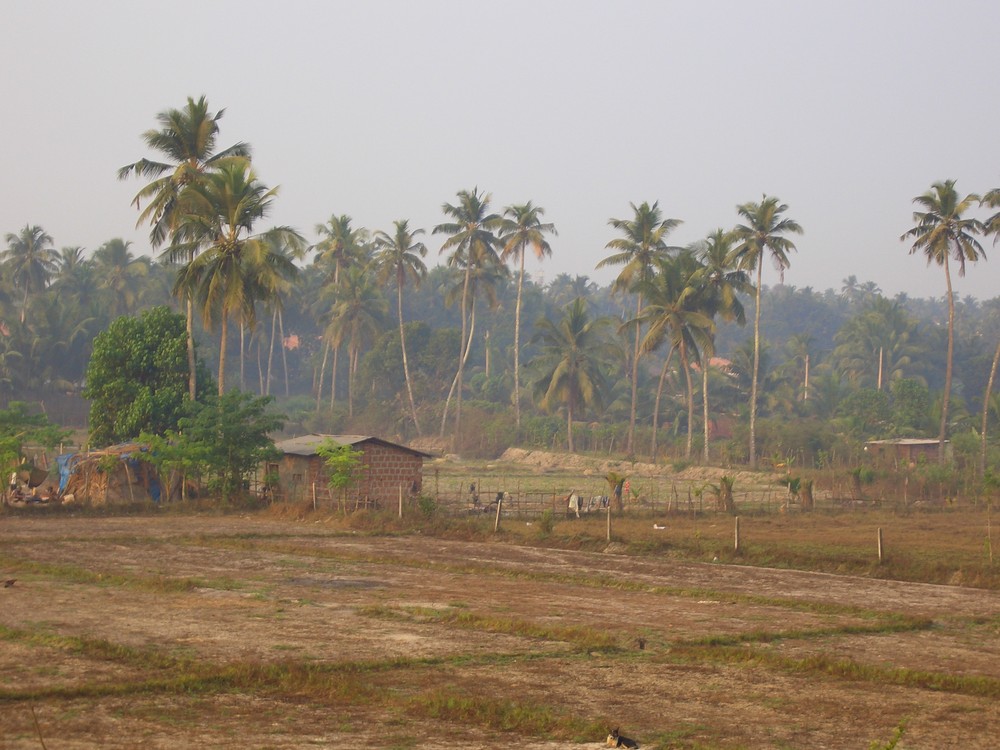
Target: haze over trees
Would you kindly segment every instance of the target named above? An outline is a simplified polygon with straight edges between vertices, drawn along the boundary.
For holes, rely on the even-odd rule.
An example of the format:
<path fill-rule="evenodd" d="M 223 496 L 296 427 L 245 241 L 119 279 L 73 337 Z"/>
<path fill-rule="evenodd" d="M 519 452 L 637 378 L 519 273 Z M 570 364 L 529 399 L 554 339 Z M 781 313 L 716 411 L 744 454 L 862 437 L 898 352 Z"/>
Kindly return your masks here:
<path fill-rule="evenodd" d="M 391 227 L 360 227 L 351 219 L 349 206 L 334 206 L 308 239 L 293 227 L 269 227 L 266 219 L 281 196 L 258 175 L 247 143 L 217 150 L 220 118 L 203 97 L 161 114 L 143 140 L 163 161 L 141 159 L 118 173 L 149 180 L 136 195 L 139 217 L 160 255 L 150 260 L 116 237 L 94 249 L 57 245 L 41 225 L 27 224 L 6 234 L 0 269 L 0 408 L 12 400 L 41 402 L 83 393 L 120 423 L 94 426 L 94 441 L 122 440 L 138 430 L 165 431 L 153 413 L 175 414 L 176 399 L 205 402 L 205 363 L 216 369 L 218 397 L 236 389 L 279 394 L 289 431 L 377 433 L 399 440 L 429 439 L 427 424 L 439 424 L 437 448 L 492 456 L 513 445 L 624 453 L 630 456 L 751 464 L 794 452 L 804 461 L 855 460 L 865 439 L 899 436 L 950 438 L 970 433 L 985 442 L 1000 416 L 993 387 L 1000 334 L 1000 300 L 957 299 L 951 292 L 950 268 L 976 273 L 986 245 L 1000 233 L 998 191 L 963 195 L 947 180 L 915 199 L 914 227 L 900 228 L 912 251 L 945 270 L 945 295 L 938 299 L 887 298 L 875 285 L 850 275 L 836 291 L 763 284 L 762 265 L 771 261 L 781 272 L 809 261 L 807 238 L 790 208 L 773 195 L 739 205 L 700 241 L 685 249 L 667 244 L 680 219 L 666 218 L 657 201 L 630 204 L 631 216 L 609 219 L 608 255 L 597 265 L 621 269 L 612 285 L 601 287 L 584 274 L 560 274 L 543 286 L 524 270 L 525 255 L 555 255 L 558 220 L 529 198 L 495 211 L 492 194 L 476 186 L 441 204 L 442 222 L 427 230 L 400 217 Z M 169 410 L 139 388 L 152 361 L 171 372 Z M 114 358 L 139 350 L 151 352 L 134 373 Z M 167 315 L 181 315 L 160 338 L 142 327 Z M 437 253 L 444 264 L 428 267 L 423 259 Z M 123 388 L 126 374 L 138 388 Z"/>

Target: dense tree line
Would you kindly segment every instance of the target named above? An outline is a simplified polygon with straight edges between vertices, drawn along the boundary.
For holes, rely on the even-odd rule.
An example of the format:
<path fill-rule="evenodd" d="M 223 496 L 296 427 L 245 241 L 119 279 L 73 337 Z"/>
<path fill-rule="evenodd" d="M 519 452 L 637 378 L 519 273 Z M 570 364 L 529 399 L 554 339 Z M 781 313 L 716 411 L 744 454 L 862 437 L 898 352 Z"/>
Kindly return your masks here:
<path fill-rule="evenodd" d="M 293 430 L 377 432 L 405 439 L 434 435 L 460 450 L 491 452 L 516 442 L 619 450 L 631 455 L 658 455 L 665 442 L 674 458 L 757 462 L 759 457 L 794 450 L 816 457 L 872 437 L 985 434 L 998 417 L 997 398 L 991 393 L 1000 336 L 1000 300 L 956 299 L 951 292 L 951 269 L 962 273 L 983 256 L 983 243 L 1000 229 L 997 215 L 983 222 L 970 217 L 973 208 L 1000 204 L 999 191 L 962 196 L 949 180 L 915 198 L 914 226 L 902 233 L 913 251 L 945 271 L 944 297 L 926 300 L 884 296 L 877 286 L 850 276 L 837 291 L 762 285 L 761 268 L 768 261 L 783 271 L 794 261 L 795 238 L 803 232 L 789 207 L 770 195 L 735 207 L 731 228 L 715 230 L 687 248 L 668 244 L 680 220 L 665 217 L 657 203 L 631 204 L 631 215 L 609 219 L 608 255 L 597 265 L 620 269 L 615 282 L 602 287 L 583 275 L 560 274 L 543 286 L 524 271 L 525 255 L 548 258 L 557 227 L 533 201 L 498 206 L 485 190 L 463 190 L 442 204 L 442 222 L 431 228 L 412 227 L 405 218 L 381 230 L 355 226 L 350 215 L 334 213 L 316 226 L 312 243 L 294 228 L 265 226 L 279 192 L 257 176 L 247 143 L 217 150 L 220 117 L 203 98 L 158 115 L 158 128 L 143 134 L 152 155 L 120 169 L 119 177 L 145 180 L 134 199 L 158 257 L 135 256 L 128 243 L 113 238 L 92 253 L 75 246 L 59 249 L 41 226 L 28 225 L 7 235 L 0 266 L 0 399 L 21 400 L 55 392 L 101 394 L 100 383 L 83 383 L 96 335 L 145 310 L 166 304 L 186 317 L 188 399 L 200 393 L 198 359 L 215 364 L 218 396 L 234 388 L 278 397 Z M 123 416 L 150 408 L 146 402 L 118 407 Z M 445 264 L 428 267 L 427 257 L 437 253 Z"/>

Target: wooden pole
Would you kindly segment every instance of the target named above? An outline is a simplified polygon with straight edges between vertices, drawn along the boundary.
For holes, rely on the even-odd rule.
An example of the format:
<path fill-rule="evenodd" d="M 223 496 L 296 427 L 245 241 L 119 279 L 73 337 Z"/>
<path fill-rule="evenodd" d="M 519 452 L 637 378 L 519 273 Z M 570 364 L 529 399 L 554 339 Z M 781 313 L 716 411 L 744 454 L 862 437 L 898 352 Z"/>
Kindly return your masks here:
<path fill-rule="evenodd" d="M 316 489 L 316 485 L 314 481 L 311 486 L 312 501 L 313 509 L 315 512 L 317 508 Z"/>
<path fill-rule="evenodd" d="M 612 538 L 612 532 L 611 509 L 611 505 L 613 504 L 609 501 L 607 508 L 607 541 L 610 542 Z"/>
<path fill-rule="evenodd" d="M 734 551 L 739 554 L 740 551 L 740 519 L 738 515 L 735 518 L 734 545 Z"/>
<path fill-rule="evenodd" d="M 398 513 L 398 517 L 401 518 L 403 517 L 403 494 L 402 485 L 399 485 L 398 490 L 399 496 Z"/>
<path fill-rule="evenodd" d="M 499 521 L 503 500 L 502 495 L 497 501 L 497 509 L 496 513 L 495 522 L 494 533 L 497 533 L 499 525 Z"/>
<path fill-rule="evenodd" d="M 878 559 L 881 564 L 884 558 L 883 551 L 884 553 L 883 542 L 883 532 L 881 527 L 878 527 L 877 532 Z"/>

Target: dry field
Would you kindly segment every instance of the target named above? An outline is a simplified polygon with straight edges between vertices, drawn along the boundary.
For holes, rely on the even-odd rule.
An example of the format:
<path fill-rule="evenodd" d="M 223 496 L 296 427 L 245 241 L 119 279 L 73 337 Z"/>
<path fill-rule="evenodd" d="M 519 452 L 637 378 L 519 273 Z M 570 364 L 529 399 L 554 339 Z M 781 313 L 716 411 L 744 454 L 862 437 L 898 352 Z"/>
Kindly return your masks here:
<path fill-rule="evenodd" d="M 602 552 L 544 548 L 534 544 L 446 540 L 418 534 L 368 536 L 317 518 L 290 520 L 265 516 L 32 517 L 0 515 L 0 580 L 17 579 L 0 590 L 0 748 L 406 748 L 600 748 L 608 728 L 616 725 L 647 748 L 868 748 L 873 739 L 885 743 L 905 720 L 902 748 L 995 748 L 1000 734 L 1000 591 L 684 560 L 661 554 L 625 555 L 619 543 Z"/>

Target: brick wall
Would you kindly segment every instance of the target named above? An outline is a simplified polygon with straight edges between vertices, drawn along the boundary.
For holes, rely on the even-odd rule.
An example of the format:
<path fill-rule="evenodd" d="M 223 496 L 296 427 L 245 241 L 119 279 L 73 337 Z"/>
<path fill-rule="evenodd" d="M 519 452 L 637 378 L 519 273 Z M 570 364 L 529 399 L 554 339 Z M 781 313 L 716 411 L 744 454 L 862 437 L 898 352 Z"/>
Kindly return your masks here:
<path fill-rule="evenodd" d="M 349 505 L 367 499 L 369 503 L 376 503 L 383 507 L 393 507 L 398 501 L 400 487 L 405 498 L 414 488 L 418 493 L 422 487 L 422 457 L 394 447 L 369 442 L 354 446 L 363 452 L 359 478 L 353 487 L 348 490 Z M 288 501 L 311 500 L 314 483 L 318 503 L 329 504 L 340 500 L 331 496 L 328 484 L 328 476 L 323 459 L 317 455 L 309 457 L 286 455 L 279 461 L 280 487 L 279 497 Z"/>

